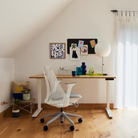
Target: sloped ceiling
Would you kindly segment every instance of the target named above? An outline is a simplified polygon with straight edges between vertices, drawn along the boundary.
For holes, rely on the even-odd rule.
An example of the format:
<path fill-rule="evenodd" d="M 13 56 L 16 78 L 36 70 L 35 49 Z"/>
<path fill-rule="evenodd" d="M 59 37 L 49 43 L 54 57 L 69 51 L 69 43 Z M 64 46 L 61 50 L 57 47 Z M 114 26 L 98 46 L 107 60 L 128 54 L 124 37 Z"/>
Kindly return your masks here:
<path fill-rule="evenodd" d="M 22 49 L 34 39 L 51 21 L 69 4 L 72 0 L 0 0 L 0 57 L 15 57 L 18 53 L 22 51 Z"/>

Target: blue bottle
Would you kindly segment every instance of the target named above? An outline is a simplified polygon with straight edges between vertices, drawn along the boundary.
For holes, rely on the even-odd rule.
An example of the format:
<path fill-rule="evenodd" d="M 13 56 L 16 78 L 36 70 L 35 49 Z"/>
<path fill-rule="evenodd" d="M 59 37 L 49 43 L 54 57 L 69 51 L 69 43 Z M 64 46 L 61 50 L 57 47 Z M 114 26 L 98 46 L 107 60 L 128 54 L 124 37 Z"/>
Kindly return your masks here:
<path fill-rule="evenodd" d="M 82 67 L 81 65 L 82 69 L 82 75 L 86 75 L 86 71 L 87 73 L 85 62 L 82 62 Z"/>

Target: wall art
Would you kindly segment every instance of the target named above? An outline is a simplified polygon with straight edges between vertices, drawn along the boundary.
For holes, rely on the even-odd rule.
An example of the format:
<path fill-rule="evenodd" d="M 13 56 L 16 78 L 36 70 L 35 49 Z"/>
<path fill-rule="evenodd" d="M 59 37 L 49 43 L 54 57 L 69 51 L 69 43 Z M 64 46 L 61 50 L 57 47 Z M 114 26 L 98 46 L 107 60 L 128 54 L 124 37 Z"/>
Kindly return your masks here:
<path fill-rule="evenodd" d="M 50 43 L 50 59 L 65 59 L 66 57 L 66 44 L 64 43 Z"/>

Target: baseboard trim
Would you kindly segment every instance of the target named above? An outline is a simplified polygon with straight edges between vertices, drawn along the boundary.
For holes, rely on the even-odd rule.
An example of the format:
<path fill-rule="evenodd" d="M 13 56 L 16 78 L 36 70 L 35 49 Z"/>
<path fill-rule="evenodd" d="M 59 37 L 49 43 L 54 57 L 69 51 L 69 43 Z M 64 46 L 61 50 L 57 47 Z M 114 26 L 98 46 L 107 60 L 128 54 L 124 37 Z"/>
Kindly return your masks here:
<path fill-rule="evenodd" d="M 4 111 L 0 113 L 0 120 L 7 116 L 9 116 L 10 113 L 11 115 L 12 106 L 11 106 L 5 110 Z"/>
<path fill-rule="evenodd" d="M 80 103 L 78 107 L 77 108 L 74 106 L 70 106 L 64 108 L 66 109 L 105 109 L 107 105 L 106 103 L 101 103 L 97 104 L 93 103 Z M 58 109 L 56 107 L 48 105 L 49 104 L 44 104 L 43 102 L 42 107 L 44 109 L 49 110 L 53 110 Z M 114 105 L 112 102 L 110 105 L 110 109 L 114 109 Z"/>
<path fill-rule="evenodd" d="M 96 103 L 80 103 L 78 107 L 77 108 L 74 106 L 70 106 L 64 108 L 66 109 L 105 109 L 106 107 L 106 103 L 94 104 Z M 1 113 L 0 114 L 0 120 L 7 116 L 9 116 L 10 113 L 11 115 L 12 106 L 10 106 L 10 107 L 6 109 L 6 110 Z M 41 104 L 43 109 L 48 110 L 57 110 L 57 108 L 53 106 L 51 106 L 47 104 L 43 104 L 45 103 Z M 112 102 L 110 105 L 110 109 L 115 109 L 117 108 L 114 108 L 114 104 Z M 36 105 L 37 107 L 37 104 Z"/>

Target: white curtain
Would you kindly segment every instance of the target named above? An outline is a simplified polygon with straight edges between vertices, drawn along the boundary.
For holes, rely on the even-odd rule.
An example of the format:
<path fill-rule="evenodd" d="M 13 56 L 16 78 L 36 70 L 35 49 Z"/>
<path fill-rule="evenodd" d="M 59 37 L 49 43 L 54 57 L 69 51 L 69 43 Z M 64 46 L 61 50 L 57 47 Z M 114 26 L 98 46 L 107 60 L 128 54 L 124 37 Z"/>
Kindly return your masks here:
<path fill-rule="evenodd" d="M 123 108 L 127 107 L 133 109 L 134 109 L 138 108 L 138 24 L 136 12 L 118 12 L 116 17 L 116 27 L 117 35 L 116 54 L 116 75 L 117 79 L 116 80 L 116 107 L 119 108 Z"/>

